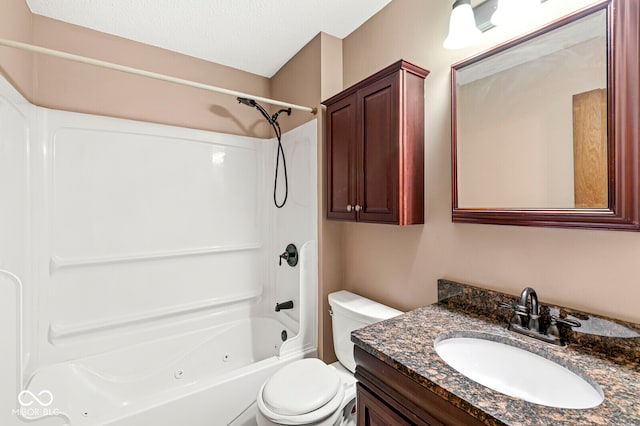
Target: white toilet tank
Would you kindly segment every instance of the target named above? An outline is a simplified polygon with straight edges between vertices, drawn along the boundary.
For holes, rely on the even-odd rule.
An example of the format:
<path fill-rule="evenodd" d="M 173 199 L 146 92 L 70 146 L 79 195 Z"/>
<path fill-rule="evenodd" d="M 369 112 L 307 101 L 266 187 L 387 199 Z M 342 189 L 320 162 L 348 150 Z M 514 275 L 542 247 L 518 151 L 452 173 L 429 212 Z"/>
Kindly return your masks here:
<path fill-rule="evenodd" d="M 328 295 L 328 301 L 331 308 L 332 316 L 332 324 L 334 348 L 337 357 L 341 364 L 354 374 L 355 371 L 354 346 L 350 339 L 351 332 L 368 325 L 403 314 L 404 313 L 385 305 L 347 291 L 342 290 Z"/>

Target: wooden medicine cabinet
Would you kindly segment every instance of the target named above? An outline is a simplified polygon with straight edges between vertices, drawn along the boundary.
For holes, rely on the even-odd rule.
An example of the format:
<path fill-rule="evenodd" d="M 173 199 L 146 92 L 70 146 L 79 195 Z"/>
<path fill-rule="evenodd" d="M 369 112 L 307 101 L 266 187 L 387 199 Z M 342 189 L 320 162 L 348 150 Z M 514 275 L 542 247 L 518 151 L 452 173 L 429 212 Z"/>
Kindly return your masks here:
<path fill-rule="evenodd" d="M 327 166 L 327 219 L 402 225 L 424 224 L 424 81 L 429 71 L 405 61 L 401 60 L 323 102 L 326 108 Z"/>

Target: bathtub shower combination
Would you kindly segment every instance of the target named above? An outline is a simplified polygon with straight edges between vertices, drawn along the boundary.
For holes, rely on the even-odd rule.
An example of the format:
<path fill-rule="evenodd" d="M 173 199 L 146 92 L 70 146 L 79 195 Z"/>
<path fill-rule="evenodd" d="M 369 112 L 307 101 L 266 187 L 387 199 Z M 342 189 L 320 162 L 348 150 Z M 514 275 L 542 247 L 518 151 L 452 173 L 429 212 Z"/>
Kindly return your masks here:
<path fill-rule="evenodd" d="M 0 425 L 41 425 L 254 425 L 255 400 L 263 381 L 284 364 L 317 354 L 317 181 L 316 120 L 282 135 L 282 145 L 287 157 L 289 191 L 287 204 L 280 210 L 273 205 L 274 141 L 45 109 L 28 104 L 4 79 L 0 84 L 0 336 L 3 342 L 0 372 Z M 278 258 L 290 242 L 298 246 L 299 262 L 293 268 Z M 293 300 L 293 308 L 274 312 L 275 304 Z"/>

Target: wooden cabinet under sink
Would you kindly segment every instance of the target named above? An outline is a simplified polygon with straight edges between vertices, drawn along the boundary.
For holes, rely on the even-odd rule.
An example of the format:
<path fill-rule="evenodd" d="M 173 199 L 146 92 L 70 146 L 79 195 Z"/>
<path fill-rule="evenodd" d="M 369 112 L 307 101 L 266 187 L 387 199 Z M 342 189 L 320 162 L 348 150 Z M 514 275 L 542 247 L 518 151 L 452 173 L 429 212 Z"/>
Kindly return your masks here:
<path fill-rule="evenodd" d="M 457 407 L 442 397 L 434 393 L 392 367 L 356 346 L 354 354 L 357 366 L 355 376 L 358 380 L 357 389 L 357 426 L 394 426 L 417 425 L 442 426 L 446 425 L 457 426 L 467 426 L 484 425 L 484 423 Z"/>
<path fill-rule="evenodd" d="M 424 223 L 424 81 L 428 71 L 405 61 L 401 60 L 323 102 L 327 109 L 327 219 L 407 225 Z"/>

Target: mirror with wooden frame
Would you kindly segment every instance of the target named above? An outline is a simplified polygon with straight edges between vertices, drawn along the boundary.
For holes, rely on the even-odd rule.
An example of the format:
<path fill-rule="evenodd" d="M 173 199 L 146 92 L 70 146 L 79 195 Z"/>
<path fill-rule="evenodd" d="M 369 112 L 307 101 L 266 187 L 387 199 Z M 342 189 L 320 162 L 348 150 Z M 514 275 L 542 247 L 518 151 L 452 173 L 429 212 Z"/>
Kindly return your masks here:
<path fill-rule="evenodd" d="M 456 64 L 452 65 L 452 220 L 458 222 L 605 229 L 640 230 L 640 102 L 639 63 L 640 1 L 608 0 L 576 12 L 538 30 Z"/>

